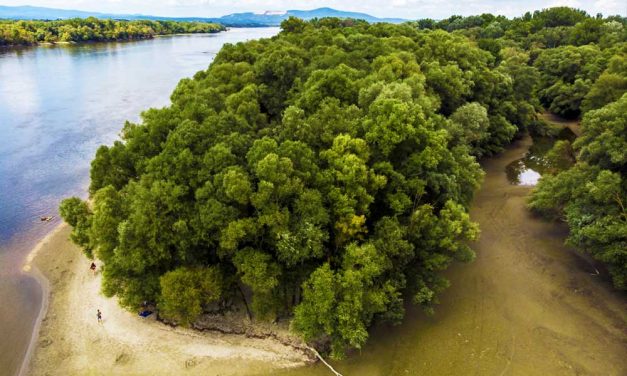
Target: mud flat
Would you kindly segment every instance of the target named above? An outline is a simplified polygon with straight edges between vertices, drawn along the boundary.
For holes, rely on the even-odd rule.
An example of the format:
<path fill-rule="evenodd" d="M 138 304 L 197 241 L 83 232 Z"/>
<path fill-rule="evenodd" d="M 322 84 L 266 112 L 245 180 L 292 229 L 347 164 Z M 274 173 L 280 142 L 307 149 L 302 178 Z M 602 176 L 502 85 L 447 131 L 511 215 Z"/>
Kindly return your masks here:
<path fill-rule="evenodd" d="M 505 171 L 507 165 L 525 155 L 532 142 L 529 137 L 515 143 L 503 153 L 482 163 L 486 174 L 484 183 L 476 195 L 471 210 L 471 217 L 480 224 L 481 237 L 473 246 L 478 256 L 472 263 L 453 266 L 446 274 L 453 285 L 442 294 L 434 315 L 429 317 L 416 308 L 409 308 L 403 324 L 396 326 L 381 325 L 373 329 L 367 347 L 343 361 L 334 363 L 337 370 L 345 375 L 380 376 L 420 375 L 424 376 L 455 375 L 492 376 L 627 375 L 627 300 L 624 294 L 616 292 L 602 275 L 596 275 L 596 266 L 576 251 L 563 245 L 569 229 L 559 224 L 546 222 L 532 215 L 525 206 L 532 187 L 515 185 L 508 181 Z M 279 375 L 328 375 L 328 371 L 317 366 L 283 371 Z"/>
<path fill-rule="evenodd" d="M 525 206 L 532 187 L 511 185 L 503 172 L 508 163 L 525 152 L 532 142 L 528 137 L 515 144 L 501 156 L 484 162 L 486 177 L 482 189 L 477 194 L 471 210 L 471 217 L 479 223 L 482 230 L 481 238 L 475 246 L 478 256 L 474 264 L 461 266 L 450 272 L 454 286 L 446 297 L 446 303 L 456 307 L 457 326 L 463 338 L 457 350 L 460 358 L 455 361 L 460 371 L 463 363 L 469 366 L 467 374 L 488 375 L 627 375 L 627 305 L 625 296 L 612 290 L 612 286 L 597 273 L 594 265 L 576 251 L 563 245 L 568 229 L 564 225 L 546 222 L 530 213 Z M 452 318 L 450 310 L 444 307 L 443 319 Z"/>

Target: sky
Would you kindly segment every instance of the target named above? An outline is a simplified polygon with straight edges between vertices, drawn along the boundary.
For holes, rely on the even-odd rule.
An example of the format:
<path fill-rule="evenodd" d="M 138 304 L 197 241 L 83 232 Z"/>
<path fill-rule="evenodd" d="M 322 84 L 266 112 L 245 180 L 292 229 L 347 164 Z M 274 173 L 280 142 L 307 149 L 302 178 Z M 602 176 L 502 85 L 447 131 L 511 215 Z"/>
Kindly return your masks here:
<path fill-rule="evenodd" d="M 137 13 L 162 16 L 186 16 L 215 17 L 237 12 L 294 9 L 305 10 L 323 7 L 330 7 L 342 10 L 363 12 L 380 17 L 397 17 L 410 19 L 429 18 L 442 19 L 454 14 L 467 15 L 486 13 L 500 14 L 510 17 L 522 15 L 526 12 L 548 7 L 564 5 L 586 10 L 590 14 L 602 13 L 606 15 L 627 15 L 627 0 L 342 0 L 190 0 L 0 0 L 0 5 L 26 5 L 94 11 L 110 13 Z"/>

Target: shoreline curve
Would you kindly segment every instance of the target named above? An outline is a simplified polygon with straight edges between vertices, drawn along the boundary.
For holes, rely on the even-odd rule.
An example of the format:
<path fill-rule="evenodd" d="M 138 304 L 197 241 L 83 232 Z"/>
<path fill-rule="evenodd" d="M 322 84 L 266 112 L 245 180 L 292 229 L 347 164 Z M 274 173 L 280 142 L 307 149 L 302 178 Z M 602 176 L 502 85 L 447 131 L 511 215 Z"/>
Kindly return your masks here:
<path fill-rule="evenodd" d="M 44 317 L 47 313 L 49 305 L 50 287 L 49 281 L 37 267 L 32 265 L 37 255 L 47 242 L 67 226 L 65 222 L 61 222 L 38 242 L 28 254 L 22 266 L 21 272 L 35 279 L 41 290 L 42 296 L 39 311 L 33 327 L 27 350 L 23 356 L 22 363 L 17 374 L 19 376 L 27 376 L 30 364 L 34 351 L 36 342 L 39 337 L 40 328 Z"/>
<path fill-rule="evenodd" d="M 165 375 L 185 373 L 192 375 L 203 375 L 210 371 L 224 376 L 246 374 L 255 375 L 272 374 L 281 369 L 300 367 L 310 363 L 308 357 L 295 348 L 269 336 L 262 338 L 239 334 L 222 334 L 215 331 L 202 331 L 177 327 L 173 328 L 151 318 L 143 319 L 119 306 L 116 298 L 106 298 L 100 293 L 101 275 L 91 273 L 88 268 L 90 262 L 77 246 L 68 239 L 70 230 L 69 225 L 61 224 L 40 241 L 27 256 L 23 270 L 38 281 L 42 289 L 42 304 L 27 351 L 18 375 L 74 374 Z M 282 337 L 287 334 L 285 326 L 254 322 L 254 327 L 263 330 L 270 330 Z M 104 323 L 100 326 L 95 319 L 96 308 L 103 312 Z"/>

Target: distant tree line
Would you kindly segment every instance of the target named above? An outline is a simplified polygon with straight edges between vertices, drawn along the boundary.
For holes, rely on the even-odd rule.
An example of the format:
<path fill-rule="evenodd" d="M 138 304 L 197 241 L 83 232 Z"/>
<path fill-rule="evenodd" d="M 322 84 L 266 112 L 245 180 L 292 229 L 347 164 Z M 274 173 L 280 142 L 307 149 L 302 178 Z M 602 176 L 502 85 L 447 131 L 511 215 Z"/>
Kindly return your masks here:
<path fill-rule="evenodd" d="M 511 19 L 505 17 L 488 14 L 467 17 L 455 16 L 439 21 L 427 19 L 413 22 L 415 26 L 421 29 L 440 29 L 467 36 L 481 48 L 492 53 L 496 60 L 501 59 L 504 51 L 514 48 L 526 51 L 530 58 L 529 63 L 536 68 L 540 75 L 537 90 L 537 96 L 543 106 L 552 112 L 564 117 L 575 118 L 587 110 L 599 108 L 608 103 L 618 99 L 627 87 L 626 62 L 627 19 L 619 16 L 604 17 L 599 14 L 591 18 L 586 12 L 568 7 L 556 7 L 531 13 L 527 12 L 524 16 Z"/>
<path fill-rule="evenodd" d="M 520 22 L 492 16 L 490 23 L 454 18 L 447 25 L 457 22 L 468 27 L 443 28 L 444 23 L 383 24 L 329 18 L 306 22 L 290 17 L 275 38 L 224 46 L 208 69 L 180 82 L 171 97 L 171 106 L 143 112 L 141 124 L 126 123 L 121 138 L 111 146 L 100 146 L 91 167 L 90 204 L 75 197 L 62 201 L 61 216 L 73 227 L 72 240 L 103 261 L 103 293 L 117 296 L 125 307 L 136 307 L 144 300 L 156 301 L 161 315 L 184 325 L 194 322 L 206 308 L 219 302 L 223 306 L 240 296 L 253 298 L 249 305 L 255 319 L 291 318 L 292 328 L 307 340 L 328 344 L 334 356 L 341 357 L 349 348 L 362 348 L 375 321 L 401 322 L 408 300 L 430 311 L 437 305 L 437 295 L 449 285 L 441 274 L 454 261 L 469 261 L 475 257 L 467 242 L 478 237 L 478 226 L 469 219 L 468 209 L 483 174 L 475 158 L 496 154 L 523 132 L 543 132 L 542 124 L 535 115 L 544 106 L 570 117 L 585 111 L 584 132 L 589 136 L 572 147 L 579 151 L 576 164 L 599 165 L 582 175 L 599 181 L 600 190 L 578 181 L 578 187 L 560 188 L 560 194 L 570 188 L 590 190 L 559 196 L 551 210 L 545 205 L 533 205 L 561 215 L 565 211 L 585 224 L 591 212 L 602 220 L 594 223 L 609 235 L 589 240 L 593 230 L 586 228 L 572 240 L 592 253 L 601 245 L 604 259 L 618 274 L 625 272 L 624 80 L 625 36 L 623 19 L 601 19 L 601 25 L 614 24 L 617 36 L 599 36 L 598 44 L 560 46 L 528 43 L 536 34 L 546 33 L 548 28 L 576 27 L 587 20 L 597 20 L 574 8 L 551 9 L 523 17 Z M 529 30 L 518 39 L 507 34 L 511 25 L 526 24 Z M 503 32 L 485 32 L 498 19 Z M 580 202 L 583 209 L 570 211 L 566 206 Z M 612 148 L 600 147 L 605 138 L 612 140 Z M 619 38 L 601 46 L 601 38 Z M 617 124 L 609 134 L 604 124 Z"/>
<path fill-rule="evenodd" d="M 52 21 L 0 20 L 0 46 L 31 45 L 44 42 L 54 43 L 59 42 L 119 41 L 152 38 L 156 35 L 161 35 L 183 33 L 213 33 L 225 30 L 224 26 L 213 23 L 139 20 L 135 21 L 128 21 L 105 19 L 90 17 L 85 19 L 77 18 L 73 19 Z"/>

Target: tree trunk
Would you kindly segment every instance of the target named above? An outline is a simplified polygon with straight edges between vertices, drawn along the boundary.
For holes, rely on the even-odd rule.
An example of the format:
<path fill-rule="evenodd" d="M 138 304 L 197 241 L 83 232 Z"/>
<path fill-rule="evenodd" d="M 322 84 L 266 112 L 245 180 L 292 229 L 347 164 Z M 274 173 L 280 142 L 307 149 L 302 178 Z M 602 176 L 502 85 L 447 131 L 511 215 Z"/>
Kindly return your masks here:
<path fill-rule="evenodd" d="M 332 373 L 336 376 L 343 376 L 343 375 L 336 371 L 330 364 L 326 362 L 324 358 L 319 354 L 317 350 L 310 346 L 308 346 L 308 348 L 323 364 L 329 368 Z"/>
<path fill-rule="evenodd" d="M 238 283 L 238 289 L 240 293 L 244 303 L 247 313 L 247 315 L 250 321 L 252 321 L 252 315 L 249 308 L 245 295 L 240 285 Z"/>

